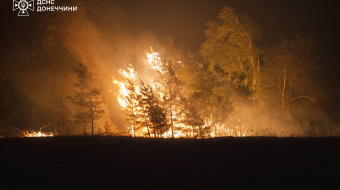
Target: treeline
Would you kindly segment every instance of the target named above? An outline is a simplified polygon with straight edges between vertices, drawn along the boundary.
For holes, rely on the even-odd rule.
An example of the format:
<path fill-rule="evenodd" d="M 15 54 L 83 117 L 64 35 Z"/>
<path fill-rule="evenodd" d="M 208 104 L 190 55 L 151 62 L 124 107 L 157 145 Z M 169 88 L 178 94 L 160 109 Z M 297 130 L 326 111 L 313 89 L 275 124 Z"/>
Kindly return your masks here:
<path fill-rule="evenodd" d="M 187 64 L 183 64 L 180 60 L 173 64 L 170 60 L 165 60 L 160 66 L 157 71 L 159 75 L 158 79 L 153 80 L 151 84 L 147 84 L 141 80 L 139 81 L 139 85 L 128 79 L 125 85 L 127 92 L 122 98 L 125 102 L 123 108 L 125 114 L 127 119 L 131 125 L 130 131 L 132 136 L 140 136 L 160 138 L 165 137 L 179 137 L 198 138 L 210 137 L 210 126 L 206 126 L 195 105 L 191 100 L 184 96 L 188 94 L 190 89 L 187 83 L 183 82 L 183 79 L 178 78 L 173 68 L 179 68 L 183 73 L 183 77 L 193 77 L 183 72 L 187 69 L 190 69 Z"/>
<path fill-rule="evenodd" d="M 136 65 L 142 64 L 132 62 L 138 60 L 127 56 L 130 47 L 121 48 L 124 41 L 118 41 L 126 31 L 124 16 L 115 5 L 104 2 L 107 12 L 99 14 L 83 14 L 73 18 L 47 19 L 37 20 L 36 35 L 29 38 L 39 44 L 33 48 L 26 44 L 19 48 L 14 47 L 0 52 L 4 64 L 0 69 L 0 113 L 1 131 L 22 130 L 37 130 L 48 125 L 44 130 L 50 130 L 60 135 L 104 134 L 109 135 L 118 134 L 117 128 L 121 126 L 120 133 L 130 129 L 126 135 L 152 137 L 176 137 L 203 138 L 215 136 L 317 136 L 339 135 L 339 130 L 329 123 L 318 105 L 322 97 L 319 93 L 321 84 L 317 81 L 318 69 L 316 65 L 317 57 L 314 50 L 317 46 L 315 37 L 306 35 L 298 35 L 293 39 L 282 39 L 280 43 L 269 47 L 257 45 L 261 43 L 261 33 L 257 26 L 249 17 L 236 14 L 234 9 L 225 6 L 216 19 L 208 22 L 205 32 L 206 40 L 201 46 L 200 54 L 203 61 L 197 61 L 191 53 L 177 48 L 171 39 L 160 56 L 162 64 L 157 66 L 157 73 L 151 82 L 142 78 L 135 80 L 130 79 L 123 81 L 128 93 L 121 97 L 125 103 L 124 112 L 128 124 L 113 119 L 121 116 L 113 112 L 106 112 L 104 108 L 108 103 L 112 72 L 107 68 L 119 70 L 122 64 L 113 64 L 105 62 L 131 62 Z M 103 5 L 99 3 L 87 11 L 101 10 Z M 115 14 L 111 14 L 111 6 L 116 7 Z M 116 24 L 111 29 L 111 21 Z M 98 125 L 100 119 L 105 122 Z"/>
<path fill-rule="evenodd" d="M 201 138 L 213 136 L 325 136 L 338 134 L 337 130 L 328 122 L 326 117 L 320 116 L 320 109 L 317 103 L 320 96 L 320 84 L 316 81 L 318 69 L 316 65 L 317 58 L 315 51 L 317 44 L 314 36 L 296 35 L 295 39 L 286 40 L 282 39 L 279 44 L 269 47 L 259 47 L 261 33 L 249 17 L 236 15 L 234 8 L 225 7 L 219 14 L 216 20 L 209 21 L 205 30 L 206 40 L 202 45 L 200 53 L 205 61 L 199 62 L 194 60 L 192 55 L 177 50 L 171 40 L 169 43 L 167 49 L 161 57 L 163 61 L 162 68 L 157 70 L 159 75 L 149 85 L 140 80 L 139 86 L 129 79 L 126 84 L 129 94 L 123 97 L 127 106 L 123 109 L 131 126 L 132 135 L 136 136 L 141 135 L 148 137 L 170 137 L 179 136 L 193 138 Z"/>

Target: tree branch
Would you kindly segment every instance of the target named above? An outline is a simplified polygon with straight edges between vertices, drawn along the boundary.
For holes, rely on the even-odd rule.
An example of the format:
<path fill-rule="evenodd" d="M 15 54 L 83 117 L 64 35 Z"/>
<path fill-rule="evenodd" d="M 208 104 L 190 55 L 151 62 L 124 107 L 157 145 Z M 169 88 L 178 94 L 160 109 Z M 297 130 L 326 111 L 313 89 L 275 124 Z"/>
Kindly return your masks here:
<path fill-rule="evenodd" d="M 293 101 L 301 98 L 305 98 L 310 99 L 314 104 L 316 101 L 316 99 L 309 96 L 298 96 L 294 98 L 290 101 L 293 102 Z"/>

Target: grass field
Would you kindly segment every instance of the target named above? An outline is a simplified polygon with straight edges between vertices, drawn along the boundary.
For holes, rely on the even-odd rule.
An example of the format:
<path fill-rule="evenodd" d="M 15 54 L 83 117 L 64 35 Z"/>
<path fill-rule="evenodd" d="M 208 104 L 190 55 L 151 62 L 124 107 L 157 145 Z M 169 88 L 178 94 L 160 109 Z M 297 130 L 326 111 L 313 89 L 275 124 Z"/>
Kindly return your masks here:
<path fill-rule="evenodd" d="M 6 138 L 0 139 L 0 189 L 18 189 L 30 187 L 35 187 L 47 189 L 174 189 L 340 189 L 340 138 L 266 138 L 262 137 L 254 138 L 217 138 L 200 140 L 186 139 L 154 139 L 119 137 L 55 137 L 53 138 Z"/>

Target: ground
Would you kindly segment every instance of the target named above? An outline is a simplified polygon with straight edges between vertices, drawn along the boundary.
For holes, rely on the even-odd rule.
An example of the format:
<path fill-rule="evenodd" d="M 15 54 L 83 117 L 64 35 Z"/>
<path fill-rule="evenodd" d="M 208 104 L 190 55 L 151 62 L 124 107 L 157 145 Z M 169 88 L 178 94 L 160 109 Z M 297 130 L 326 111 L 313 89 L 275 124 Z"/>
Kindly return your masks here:
<path fill-rule="evenodd" d="M 273 189 L 340 189 L 340 138 L 219 138 L 199 140 L 185 139 L 152 139 L 121 137 L 56 137 L 54 138 L 7 138 L 0 139 L 0 189 L 15 189 L 31 187 L 37 187 L 47 189 L 137 189 Z"/>

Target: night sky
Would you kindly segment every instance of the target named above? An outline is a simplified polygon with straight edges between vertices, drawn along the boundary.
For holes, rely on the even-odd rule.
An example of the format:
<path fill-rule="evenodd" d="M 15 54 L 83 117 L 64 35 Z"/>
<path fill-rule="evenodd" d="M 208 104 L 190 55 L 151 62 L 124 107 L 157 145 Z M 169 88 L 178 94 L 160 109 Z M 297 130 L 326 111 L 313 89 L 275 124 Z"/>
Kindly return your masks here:
<path fill-rule="evenodd" d="M 293 38 L 295 34 L 313 34 L 317 36 L 320 51 L 319 55 L 322 59 L 323 64 L 327 65 L 333 73 L 340 69 L 335 64 L 339 58 L 337 47 L 340 41 L 340 14 L 338 8 L 338 1 L 334 0 L 314 0 L 310 1 L 306 0 L 297 1 L 291 0 L 279 0 L 275 1 L 265 0 L 252 1 L 248 0 L 169 0 L 163 1 L 151 0 L 119 0 L 111 2 L 117 2 L 126 14 L 131 30 L 138 33 L 142 30 L 150 30 L 161 42 L 172 36 L 178 46 L 197 52 L 200 48 L 200 44 L 204 41 L 204 31 L 206 28 L 205 23 L 209 20 L 215 19 L 219 11 L 226 5 L 236 8 L 237 14 L 246 14 L 258 24 L 262 33 L 261 45 L 271 45 L 279 42 L 281 38 L 288 39 Z M 25 32 L 25 39 L 29 39 L 29 33 L 35 32 L 37 26 L 32 21 L 36 22 L 39 17 L 52 17 L 56 14 L 50 12 L 40 13 L 32 13 L 30 17 L 25 18 L 15 17 L 17 15 L 12 10 L 12 1 L 1 1 L 1 21 L 3 24 L 1 38 L 1 42 L 12 40 L 7 44 L 2 43 L 2 49 L 9 45 L 14 46 L 20 42 L 17 38 Z M 77 1 L 75 0 L 70 4 L 77 5 Z M 18 23 L 22 23 L 22 27 L 18 26 Z M 58 2 L 64 2 L 66 1 L 60 0 Z M 13 33 L 15 30 L 18 34 Z"/>
<path fill-rule="evenodd" d="M 141 29 L 148 29 L 154 32 L 155 35 L 162 40 L 168 36 L 173 36 L 177 43 L 193 51 L 198 51 L 202 42 L 204 41 L 204 31 L 206 28 L 205 23 L 209 20 L 215 19 L 218 13 L 223 7 L 227 5 L 235 8 L 238 14 L 246 14 L 258 24 L 262 33 L 261 43 L 265 45 L 271 45 L 279 42 L 281 38 L 287 39 L 291 39 L 297 34 L 313 34 L 317 36 L 319 40 L 320 48 L 328 59 L 332 60 L 337 57 L 336 44 L 340 43 L 340 38 L 338 34 L 340 31 L 340 14 L 338 10 L 338 3 L 336 0 L 316 1 L 311 1 L 303 0 L 299 1 L 287 0 L 276 0 L 278 1 L 262 0 L 255 1 L 247 0 L 186 0 L 182 1 L 178 0 L 168 1 L 144 0 L 145 1 L 133 0 L 122 0 L 118 1 L 122 8 L 126 11 L 131 27 L 137 31 Z"/>
<path fill-rule="evenodd" d="M 205 23 L 210 20 L 215 19 L 219 11 L 226 5 L 234 7 L 239 15 L 246 14 L 260 27 L 262 34 L 261 45 L 272 45 L 279 42 L 281 38 L 287 39 L 291 39 L 297 34 L 312 34 L 317 36 L 319 47 L 318 55 L 322 59 L 322 63 L 332 75 L 337 75 L 339 55 L 337 46 L 340 42 L 340 13 L 338 9 L 338 1 L 334 0 L 328 0 L 324 1 L 318 0 L 303 0 L 299 1 L 289 0 L 260 0 L 256 1 L 248 0 L 169 0 L 162 1 L 154 0 L 117 0 L 111 2 L 117 2 L 126 14 L 128 22 L 128 26 L 133 32 L 138 33 L 144 30 L 148 30 L 153 34 L 162 42 L 166 41 L 169 36 L 173 37 L 175 42 L 179 47 L 187 49 L 195 53 L 199 51 L 200 47 L 204 40 Z M 39 31 L 39 22 L 42 16 L 52 18 L 57 14 L 52 12 L 39 13 L 33 12 L 30 17 L 17 17 L 15 12 L 12 11 L 12 1 L 1 1 L 1 18 L 2 28 L 1 32 L 2 50 L 21 43 L 30 43 L 30 35 Z M 66 2 L 71 2 L 66 4 L 77 5 L 77 1 L 66 1 L 60 0 L 56 3 L 62 4 Z M 24 36 L 23 40 L 19 40 Z"/>

